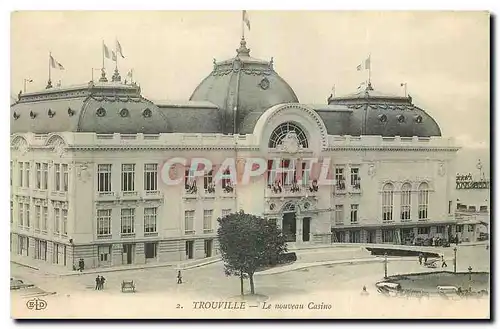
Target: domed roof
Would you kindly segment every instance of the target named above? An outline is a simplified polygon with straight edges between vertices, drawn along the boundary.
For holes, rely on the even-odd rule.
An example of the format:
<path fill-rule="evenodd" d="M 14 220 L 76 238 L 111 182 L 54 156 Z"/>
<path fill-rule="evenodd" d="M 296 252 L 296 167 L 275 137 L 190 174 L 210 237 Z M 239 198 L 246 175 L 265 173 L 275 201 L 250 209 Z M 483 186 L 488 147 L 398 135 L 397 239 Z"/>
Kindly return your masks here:
<path fill-rule="evenodd" d="M 21 94 L 18 101 L 11 108 L 11 133 L 23 132 L 44 133 L 72 131 L 71 132 L 115 133 L 164 133 L 171 132 L 171 128 L 167 122 L 167 118 L 157 106 L 140 95 L 140 87 L 136 85 L 126 85 L 114 82 L 96 83 L 90 82 L 89 84 L 64 88 L 53 88 L 27 94 Z"/>
<path fill-rule="evenodd" d="M 439 125 L 427 112 L 413 104 L 411 96 L 406 97 L 384 94 L 373 89 L 371 83 L 364 89 L 350 95 L 339 97 L 329 97 L 328 106 L 316 107 L 316 111 L 322 118 L 330 135 L 351 135 L 355 136 L 364 135 L 396 136 L 407 137 L 419 136 L 420 137 L 441 136 L 441 131 Z"/>
<path fill-rule="evenodd" d="M 261 112 L 277 104 L 284 103 L 299 103 L 298 99 L 291 87 L 274 71 L 272 58 L 269 62 L 250 57 L 250 50 L 246 46 L 246 40 L 242 38 L 235 58 L 219 62 L 214 61 L 213 71 L 201 82 L 190 97 L 191 101 L 209 101 L 221 108 L 222 124 L 222 133 L 240 133 L 240 126 L 248 114 L 254 112 Z M 236 132 L 234 128 L 236 124 Z"/>

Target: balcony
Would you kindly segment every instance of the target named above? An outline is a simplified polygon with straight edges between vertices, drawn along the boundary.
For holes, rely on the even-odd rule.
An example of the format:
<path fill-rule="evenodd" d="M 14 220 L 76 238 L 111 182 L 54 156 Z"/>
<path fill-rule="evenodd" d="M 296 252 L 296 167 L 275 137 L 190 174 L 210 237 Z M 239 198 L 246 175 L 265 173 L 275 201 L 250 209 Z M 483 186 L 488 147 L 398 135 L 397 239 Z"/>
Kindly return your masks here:
<path fill-rule="evenodd" d="M 343 179 L 338 179 L 335 185 L 334 195 L 335 194 L 339 195 L 340 194 L 344 194 L 347 192 L 346 189 L 345 180 Z"/>
<path fill-rule="evenodd" d="M 126 200 L 130 200 L 139 199 L 140 197 L 138 191 L 121 191 L 121 198 Z"/>
<path fill-rule="evenodd" d="M 216 191 L 215 187 L 216 186 L 212 183 L 206 186 L 204 190 L 204 197 L 207 198 L 215 198 Z"/>
<path fill-rule="evenodd" d="M 45 199 L 48 197 L 48 191 L 46 190 L 38 189 L 34 189 L 32 192 L 32 196 L 36 198 L 40 198 Z"/>
<path fill-rule="evenodd" d="M 184 196 L 183 197 L 187 199 L 196 199 L 198 195 L 198 189 L 196 183 L 196 181 L 191 182 L 193 183 L 189 183 L 185 184 L 184 192 Z"/>
<path fill-rule="evenodd" d="M 101 201 L 108 201 L 115 200 L 115 193 L 112 191 L 101 191 L 97 192 L 97 199 Z"/>
<path fill-rule="evenodd" d="M 163 195 L 160 191 L 156 190 L 145 190 L 147 191 L 143 191 L 143 198 L 149 200 L 163 199 Z"/>
<path fill-rule="evenodd" d="M 144 237 L 154 237 L 158 236 L 158 232 L 144 232 Z"/>
<path fill-rule="evenodd" d="M 224 197 L 231 198 L 235 196 L 235 188 L 229 183 L 222 187 L 221 192 L 221 197 L 226 198 Z"/>
<path fill-rule="evenodd" d="M 135 234 L 136 236 L 135 232 L 131 232 L 125 233 L 122 232 L 121 234 L 121 238 L 135 238 Z"/>
<path fill-rule="evenodd" d="M 66 191 L 52 191 L 50 194 L 50 199 L 56 200 L 59 201 L 67 201 L 68 198 L 67 193 Z"/>
<path fill-rule="evenodd" d="M 97 237 L 98 241 L 99 240 L 111 239 L 112 238 L 112 234 L 98 234 Z"/>
<path fill-rule="evenodd" d="M 205 234 L 209 234 L 214 232 L 214 229 L 204 229 L 203 232 Z"/>
<path fill-rule="evenodd" d="M 361 193 L 361 181 L 359 178 L 355 180 L 354 179 L 353 184 L 351 184 L 349 189 L 349 193 L 353 194 L 357 194 Z"/>
<path fill-rule="evenodd" d="M 300 185 L 297 183 L 283 185 L 279 182 L 277 182 L 272 185 L 268 185 L 265 193 L 266 197 L 301 197 L 311 195 L 315 195 L 319 191 L 319 187 L 315 179 L 311 184 L 307 185 Z"/>
<path fill-rule="evenodd" d="M 195 230 L 185 230 L 184 234 L 187 235 L 194 235 L 195 234 Z"/>

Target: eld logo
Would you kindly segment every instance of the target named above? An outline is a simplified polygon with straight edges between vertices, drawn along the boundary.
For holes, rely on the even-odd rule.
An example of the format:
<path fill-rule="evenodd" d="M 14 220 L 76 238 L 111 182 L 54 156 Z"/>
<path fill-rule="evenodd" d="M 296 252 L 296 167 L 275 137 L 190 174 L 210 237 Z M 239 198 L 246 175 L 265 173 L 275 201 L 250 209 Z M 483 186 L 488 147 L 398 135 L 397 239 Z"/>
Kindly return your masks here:
<path fill-rule="evenodd" d="M 47 302 L 44 300 L 38 298 L 34 298 L 29 300 L 28 301 L 26 304 L 27 308 L 31 310 L 42 310 L 46 308 L 47 306 Z"/>

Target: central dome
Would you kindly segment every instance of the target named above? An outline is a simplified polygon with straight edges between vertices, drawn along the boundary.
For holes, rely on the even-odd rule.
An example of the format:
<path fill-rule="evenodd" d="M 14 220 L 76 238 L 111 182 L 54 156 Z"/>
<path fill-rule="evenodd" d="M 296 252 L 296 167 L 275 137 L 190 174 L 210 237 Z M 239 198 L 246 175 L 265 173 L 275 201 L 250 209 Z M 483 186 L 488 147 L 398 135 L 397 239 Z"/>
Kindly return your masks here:
<path fill-rule="evenodd" d="M 267 109 L 275 105 L 283 103 L 299 103 L 298 99 L 291 87 L 274 71 L 272 58 L 270 62 L 249 57 L 250 50 L 246 46 L 246 40 L 242 38 L 235 58 L 219 62 L 214 61 L 213 71 L 201 82 L 190 97 L 191 101 L 209 101 L 221 108 L 222 127 L 223 133 L 240 133 L 240 127 L 245 118 L 251 113 L 258 116 Z"/>

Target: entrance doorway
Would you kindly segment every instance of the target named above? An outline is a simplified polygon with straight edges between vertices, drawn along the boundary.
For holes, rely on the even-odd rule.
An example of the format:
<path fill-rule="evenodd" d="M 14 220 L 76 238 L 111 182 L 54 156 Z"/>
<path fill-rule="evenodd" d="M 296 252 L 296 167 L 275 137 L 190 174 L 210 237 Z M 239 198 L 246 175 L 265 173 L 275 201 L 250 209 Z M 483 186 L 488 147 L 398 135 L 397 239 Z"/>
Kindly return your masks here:
<path fill-rule="evenodd" d="M 204 245 L 205 257 L 212 257 L 212 252 L 213 240 L 211 239 L 209 239 L 204 241 Z"/>
<path fill-rule="evenodd" d="M 367 243 L 376 243 L 376 230 L 368 230 L 367 233 Z"/>
<path fill-rule="evenodd" d="M 123 244 L 123 248 L 122 261 L 123 264 L 133 264 L 133 257 L 135 250 L 135 244 Z"/>
<path fill-rule="evenodd" d="M 288 212 L 283 215 L 283 227 L 282 231 L 284 236 L 285 236 L 286 242 L 295 242 L 296 240 L 296 217 L 294 212 Z"/>
<path fill-rule="evenodd" d="M 310 217 L 306 217 L 304 218 L 303 219 L 303 231 L 302 229 L 303 234 L 302 241 L 306 242 L 310 241 L 310 225 L 311 219 Z"/>
<path fill-rule="evenodd" d="M 185 250 L 186 248 L 186 255 L 187 259 L 193 259 L 194 253 L 194 241 L 186 241 Z"/>

